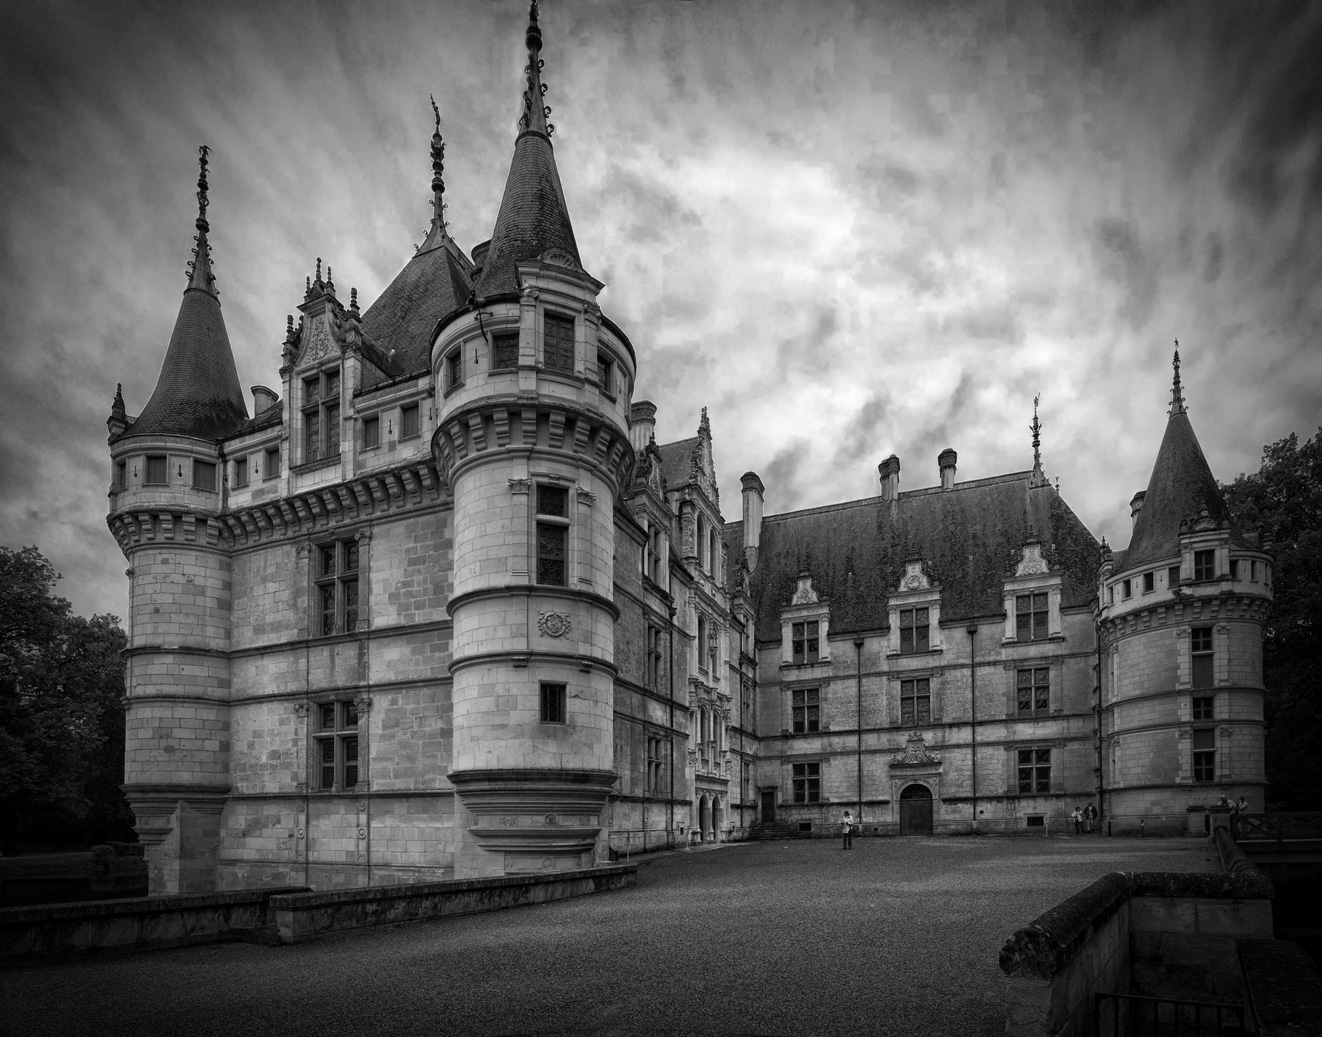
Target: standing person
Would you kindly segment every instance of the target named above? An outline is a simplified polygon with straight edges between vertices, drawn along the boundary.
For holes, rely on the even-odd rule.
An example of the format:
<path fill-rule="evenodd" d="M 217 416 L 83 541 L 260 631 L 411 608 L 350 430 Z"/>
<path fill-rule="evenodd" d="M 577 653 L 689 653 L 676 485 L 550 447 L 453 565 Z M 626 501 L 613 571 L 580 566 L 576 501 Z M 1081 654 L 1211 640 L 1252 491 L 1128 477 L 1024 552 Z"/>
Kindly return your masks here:
<path fill-rule="evenodd" d="M 1087 833 L 1092 833 L 1094 829 L 1094 822 L 1097 816 L 1097 809 L 1093 803 L 1089 802 L 1084 809 L 1085 829 Z"/>
<path fill-rule="evenodd" d="M 1076 806 L 1071 815 L 1074 823 L 1075 835 L 1081 834 L 1082 830 L 1082 812 L 1080 808 Z"/>
<path fill-rule="evenodd" d="M 1237 800 L 1235 806 L 1235 813 L 1240 814 L 1248 812 L 1249 806 L 1246 798 L 1242 794 Z"/>
<path fill-rule="evenodd" d="M 843 844 L 842 849 L 852 849 L 852 835 L 853 821 L 850 812 L 846 810 L 843 816 L 842 826 L 843 832 Z"/>

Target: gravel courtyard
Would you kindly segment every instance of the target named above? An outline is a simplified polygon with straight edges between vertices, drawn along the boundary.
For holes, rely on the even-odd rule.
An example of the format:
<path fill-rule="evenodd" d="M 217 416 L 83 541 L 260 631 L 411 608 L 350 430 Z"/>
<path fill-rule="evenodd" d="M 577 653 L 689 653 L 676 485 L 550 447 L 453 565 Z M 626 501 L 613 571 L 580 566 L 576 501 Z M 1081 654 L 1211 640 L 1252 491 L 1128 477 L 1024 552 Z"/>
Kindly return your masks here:
<path fill-rule="evenodd" d="M 866 1032 L 913 1035 L 991 1035 L 1003 1032 L 998 949 L 1013 930 L 1108 871 L 1219 871 L 1214 850 L 1203 841 L 1084 838 L 996 838 L 858 839 L 849 853 L 832 841 L 740 844 L 699 852 L 664 855 L 642 864 L 635 889 L 495 913 L 341 934 L 292 948 L 223 944 L 0 972 L 0 1032 L 7 1035 L 302 1034 L 553 1035 L 827 1035 Z"/>

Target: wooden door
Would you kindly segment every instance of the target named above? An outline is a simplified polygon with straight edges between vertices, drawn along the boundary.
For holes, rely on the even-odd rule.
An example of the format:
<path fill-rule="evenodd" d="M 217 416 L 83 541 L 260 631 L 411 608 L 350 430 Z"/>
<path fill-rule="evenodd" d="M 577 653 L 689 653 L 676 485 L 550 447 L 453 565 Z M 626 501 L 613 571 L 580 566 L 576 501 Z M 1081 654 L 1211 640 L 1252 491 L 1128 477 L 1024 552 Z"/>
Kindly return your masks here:
<path fill-rule="evenodd" d="M 931 835 L 933 831 L 933 803 L 930 790 L 919 784 L 912 784 L 900 791 L 899 812 L 900 835 Z"/>
<path fill-rule="evenodd" d="M 775 823 L 775 790 L 762 791 L 761 798 L 762 805 L 761 812 L 761 821 L 765 824 Z"/>

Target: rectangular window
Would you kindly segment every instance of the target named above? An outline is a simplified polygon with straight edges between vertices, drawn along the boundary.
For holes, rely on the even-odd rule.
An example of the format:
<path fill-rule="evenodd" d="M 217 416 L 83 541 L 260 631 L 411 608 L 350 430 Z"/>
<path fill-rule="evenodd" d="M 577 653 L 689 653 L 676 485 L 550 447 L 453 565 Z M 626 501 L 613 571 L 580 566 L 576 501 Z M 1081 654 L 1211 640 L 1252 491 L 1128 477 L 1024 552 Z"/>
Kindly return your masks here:
<path fill-rule="evenodd" d="M 647 758 L 646 789 L 651 792 L 658 792 L 663 788 L 662 775 L 663 758 L 662 753 L 662 741 L 661 737 L 647 736 Z"/>
<path fill-rule="evenodd" d="M 519 352 L 519 335 L 515 333 L 493 335 L 492 351 L 492 370 L 506 370 L 516 368 L 518 364 Z"/>
<path fill-rule="evenodd" d="M 320 635 L 324 636 L 357 630 L 359 620 L 359 546 L 355 539 L 322 544 L 317 550 L 317 596 L 321 615 Z"/>
<path fill-rule="evenodd" d="M 544 319 L 544 335 L 545 367 L 549 370 L 554 370 L 570 373 L 574 372 L 574 319 L 547 313 Z"/>
<path fill-rule="evenodd" d="M 338 458 L 340 450 L 340 371 L 334 368 L 304 380 L 303 416 L 304 420 L 304 463 Z"/>
<path fill-rule="evenodd" d="M 566 724 L 566 685 L 558 683 L 540 683 L 540 719 L 542 723 L 553 724 Z"/>
<path fill-rule="evenodd" d="M 248 457 L 234 459 L 234 487 L 240 487 L 247 486 L 249 481 L 248 470 Z"/>
<path fill-rule="evenodd" d="M 1232 580 L 1239 580 L 1239 561 L 1232 559 L 1229 564 L 1230 568 L 1230 576 Z"/>
<path fill-rule="evenodd" d="M 1210 550 L 1194 551 L 1194 569 L 1193 578 L 1195 582 L 1213 580 L 1215 573 L 1215 550 Z"/>
<path fill-rule="evenodd" d="M 461 387 L 464 381 L 463 358 L 462 349 L 456 349 L 446 356 L 445 364 L 446 368 L 446 390 L 450 391 Z"/>
<path fill-rule="evenodd" d="M 929 608 L 915 608 L 900 610 L 899 614 L 900 636 L 900 651 L 904 654 L 927 652 L 930 646 L 929 635 Z"/>
<path fill-rule="evenodd" d="M 900 720 L 902 726 L 925 725 L 931 723 L 930 678 L 901 681 L 901 705 Z"/>
<path fill-rule="evenodd" d="M 1192 720 L 1197 721 L 1210 721 L 1214 719 L 1214 696 L 1195 696 L 1192 701 Z"/>
<path fill-rule="evenodd" d="M 600 389 L 608 395 L 614 395 L 614 376 L 615 364 L 608 353 L 599 350 L 597 354 L 598 382 Z"/>
<path fill-rule="evenodd" d="M 379 447 L 380 441 L 379 415 L 363 419 L 363 449 L 369 449 Z"/>
<path fill-rule="evenodd" d="M 265 450 L 265 455 L 263 473 L 264 479 L 268 480 L 278 478 L 281 473 L 281 459 L 279 446 Z"/>
<path fill-rule="evenodd" d="M 1043 794 L 1050 793 L 1051 752 L 1049 748 L 1018 749 L 1018 788 L 1020 794 Z"/>
<path fill-rule="evenodd" d="M 1195 782 L 1215 782 L 1215 728 L 1204 728 L 1193 730 L 1193 777 Z"/>
<path fill-rule="evenodd" d="M 820 763 L 792 764 L 793 799 L 794 803 L 815 803 L 820 801 Z"/>
<path fill-rule="evenodd" d="M 1168 586 L 1173 588 L 1180 584 L 1180 566 L 1173 566 L 1168 569 Z"/>
<path fill-rule="evenodd" d="M 1192 687 L 1196 689 L 1210 688 L 1214 686 L 1214 666 L 1213 629 L 1209 627 L 1198 627 L 1191 630 Z"/>
<path fill-rule="evenodd" d="M 356 704 L 350 700 L 317 704 L 318 728 L 313 738 L 318 744 L 317 757 L 320 769 L 318 787 L 323 790 L 352 790 L 359 782 L 359 758 L 358 713 Z"/>
<path fill-rule="evenodd" d="M 820 657 L 819 630 L 819 621 L 806 621 L 792 624 L 792 658 L 794 663 L 813 663 L 818 662 Z"/>
<path fill-rule="evenodd" d="M 647 686 L 654 690 L 660 690 L 661 662 L 663 657 L 662 638 L 662 630 L 658 627 L 649 624 L 647 628 L 647 646 L 646 679 Z"/>
<path fill-rule="evenodd" d="M 537 554 L 536 583 L 567 587 L 568 501 L 568 491 L 563 488 L 538 484 L 536 488 L 536 550 Z"/>
<path fill-rule="evenodd" d="M 1155 587 L 1155 574 L 1150 572 L 1143 574 L 1143 589 L 1144 593 L 1150 593 L 1154 591 Z"/>
<path fill-rule="evenodd" d="M 1259 578 L 1258 573 L 1258 563 L 1255 561 L 1250 561 L 1250 578 L 1253 582 L 1257 582 Z"/>
<path fill-rule="evenodd" d="M 792 716 L 794 733 L 808 733 L 820 731 L 820 689 L 801 689 L 792 692 Z"/>
<path fill-rule="evenodd" d="M 1125 579 L 1123 582 L 1123 590 L 1122 595 L 1125 600 L 1132 596 L 1132 583 L 1131 579 Z"/>
<path fill-rule="evenodd" d="M 1017 712 L 1019 716 L 1028 716 L 1045 715 L 1049 713 L 1049 668 L 1022 669 L 1017 671 Z"/>
<path fill-rule="evenodd" d="M 405 440 L 417 437 L 421 432 L 419 404 L 413 404 L 401 407 L 400 412 L 400 439 Z"/>
<path fill-rule="evenodd" d="M 193 463 L 193 486 L 197 489 L 211 491 L 216 491 L 216 464 L 195 459 Z"/>
<path fill-rule="evenodd" d="M 1049 596 L 1047 592 L 1031 593 L 1016 596 L 1016 639 L 1022 641 L 1046 639 L 1049 635 L 1048 626 L 1049 610 L 1048 606 Z M 1126 581 L 1124 595 L 1129 597 L 1128 581 Z"/>
<path fill-rule="evenodd" d="M 153 485 L 166 484 L 168 480 L 166 463 L 168 459 L 163 455 L 147 455 L 145 466 L 145 483 Z"/>
<path fill-rule="evenodd" d="M 653 582 L 660 583 L 662 554 L 661 531 L 660 527 L 652 527 L 649 531 L 644 563 L 644 575 L 648 576 Z"/>
<path fill-rule="evenodd" d="M 120 461 L 116 463 L 115 469 L 114 484 L 116 488 L 124 488 L 127 484 L 127 461 Z"/>

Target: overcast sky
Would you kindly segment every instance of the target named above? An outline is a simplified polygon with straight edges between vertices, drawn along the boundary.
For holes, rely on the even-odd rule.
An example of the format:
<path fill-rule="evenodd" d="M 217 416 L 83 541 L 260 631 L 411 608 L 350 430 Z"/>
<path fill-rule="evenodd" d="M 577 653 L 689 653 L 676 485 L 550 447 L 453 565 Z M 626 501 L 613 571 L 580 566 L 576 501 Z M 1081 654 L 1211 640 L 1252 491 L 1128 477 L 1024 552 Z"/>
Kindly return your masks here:
<path fill-rule="evenodd" d="M 1044 466 L 1089 529 L 1120 547 L 1129 540 L 1128 499 L 1146 485 L 1167 415 L 1172 339 L 1180 339 L 1189 415 L 1218 479 L 1257 469 L 1263 444 L 1322 423 L 1322 59 L 1322 4 L 903 3 L 766 0 L 546 0 L 541 15 L 556 155 L 585 268 L 608 285 L 600 301 L 639 352 L 637 394 L 658 404 L 658 441 L 689 437 L 708 406 L 726 519 L 739 518 L 739 474 L 755 469 L 766 482 L 768 514 L 876 495 L 880 460 L 899 454 L 902 489 L 936 485 L 938 451 L 956 448 L 961 480 L 1031 468 L 1032 397 L 1040 391 Z M 211 236 L 217 281 L 242 384 L 279 386 L 280 342 L 318 256 L 331 265 L 342 297 L 355 285 L 365 309 L 413 253 L 429 222 L 431 93 L 442 110 L 449 228 L 465 250 L 491 236 L 519 116 L 527 4 L 517 0 L 391 3 L 7 3 L 0 20 L 0 543 L 37 544 L 66 576 L 60 588 L 80 612 L 128 613 L 125 562 L 104 524 L 110 472 L 104 422 L 118 381 L 132 415 L 150 398 L 178 309 L 194 227 L 197 145 L 211 145 Z"/>

